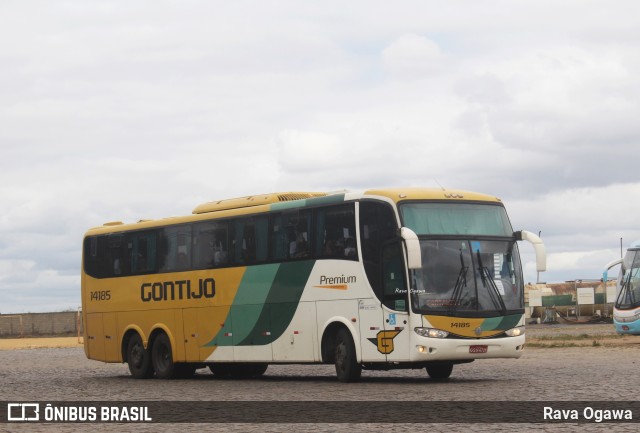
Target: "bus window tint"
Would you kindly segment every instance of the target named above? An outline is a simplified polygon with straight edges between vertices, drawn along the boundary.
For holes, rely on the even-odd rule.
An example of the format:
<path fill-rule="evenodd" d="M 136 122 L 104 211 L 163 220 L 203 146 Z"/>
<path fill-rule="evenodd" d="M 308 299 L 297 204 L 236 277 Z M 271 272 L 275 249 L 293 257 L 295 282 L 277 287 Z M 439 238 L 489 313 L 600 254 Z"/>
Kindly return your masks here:
<path fill-rule="evenodd" d="M 183 271 L 188 270 L 191 266 L 191 225 L 183 225 L 179 226 L 173 226 L 162 228 L 160 255 L 160 271 L 164 272 Z"/>
<path fill-rule="evenodd" d="M 372 201 L 364 201 L 360 203 L 360 228 L 362 259 L 367 277 L 374 291 L 379 298 L 382 299 L 381 261 L 383 244 L 389 240 L 397 236 L 398 227 L 396 221 L 395 215 L 392 208 L 389 204 Z"/>
<path fill-rule="evenodd" d="M 118 233 L 117 234 L 107 235 L 107 275 L 114 276 L 120 276 L 129 272 L 129 270 L 124 259 L 123 243 L 123 235 Z"/>
<path fill-rule="evenodd" d="M 107 236 L 92 236 L 85 239 L 84 248 L 84 271 L 89 275 L 96 278 L 102 278 L 112 276 L 110 269 L 107 262 Z"/>
<path fill-rule="evenodd" d="M 220 221 L 218 222 L 208 222 L 195 224 L 193 231 L 193 261 L 195 269 L 202 269 L 228 265 L 228 225 L 227 221 Z"/>
<path fill-rule="evenodd" d="M 234 221 L 232 231 L 232 242 L 230 243 L 233 263 L 238 264 L 247 264 L 258 263 L 266 261 L 268 257 L 268 241 L 267 243 L 268 234 L 269 218 L 266 216 L 255 216 L 257 217 L 242 218 Z"/>
<path fill-rule="evenodd" d="M 357 247 L 355 239 L 355 217 L 353 204 L 344 205 L 326 208 L 320 208 L 315 210 L 316 226 L 316 240 L 315 249 L 316 257 L 321 258 L 328 258 L 357 260 Z"/>
<path fill-rule="evenodd" d="M 294 212 L 273 215 L 271 218 L 270 241 L 270 259 L 275 261 L 309 257 L 309 231 L 310 220 L 308 211 Z"/>
<path fill-rule="evenodd" d="M 145 231 L 143 232 L 133 232 L 127 234 L 127 247 L 126 254 L 130 260 L 130 270 L 131 274 L 137 274 L 153 272 L 156 270 L 157 242 L 156 231 Z"/>

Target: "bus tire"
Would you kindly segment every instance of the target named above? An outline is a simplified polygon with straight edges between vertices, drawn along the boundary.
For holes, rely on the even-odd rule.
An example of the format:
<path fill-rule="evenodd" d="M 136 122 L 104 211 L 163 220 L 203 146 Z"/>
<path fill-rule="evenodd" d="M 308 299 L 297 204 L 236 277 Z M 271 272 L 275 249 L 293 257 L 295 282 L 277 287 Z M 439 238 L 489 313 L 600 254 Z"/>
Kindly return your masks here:
<path fill-rule="evenodd" d="M 347 329 L 342 328 L 337 333 L 335 343 L 335 366 L 337 377 L 340 382 L 355 382 L 359 380 L 361 376 L 362 368 L 359 363 L 358 365 L 354 343 L 350 333 Z"/>
<path fill-rule="evenodd" d="M 135 333 L 129 339 L 127 346 L 127 361 L 130 372 L 133 377 L 137 379 L 146 379 L 152 377 L 154 372 L 151 361 L 151 355 L 148 349 L 145 349 L 141 338 L 139 334 Z"/>
<path fill-rule="evenodd" d="M 172 379 L 177 370 L 176 365 L 173 361 L 172 354 L 171 344 L 168 336 L 163 332 L 158 335 L 153 342 L 151 353 L 151 360 L 157 377 L 161 379 Z"/>
<path fill-rule="evenodd" d="M 443 364 L 435 364 L 426 366 L 426 370 L 430 377 L 434 380 L 445 380 L 449 378 L 452 372 L 453 368 L 453 363 L 445 363 Z"/>

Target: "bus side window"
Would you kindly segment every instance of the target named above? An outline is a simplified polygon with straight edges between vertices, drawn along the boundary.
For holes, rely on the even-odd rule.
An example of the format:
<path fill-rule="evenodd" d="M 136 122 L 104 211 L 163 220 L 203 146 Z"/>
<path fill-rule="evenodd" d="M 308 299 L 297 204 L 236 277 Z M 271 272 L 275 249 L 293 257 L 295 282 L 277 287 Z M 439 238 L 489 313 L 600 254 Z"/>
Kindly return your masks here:
<path fill-rule="evenodd" d="M 130 261 L 130 268 L 131 274 L 136 274 L 147 273 L 156 271 L 157 246 L 157 231 L 152 230 L 141 232 L 131 232 L 126 235 L 127 251 Z"/>
<path fill-rule="evenodd" d="M 112 277 L 122 276 L 128 272 L 124 268 L 124 262 L 125 264 L 123 247 L 124 241 L 124 237 L 120 232 L 115 234 L 107 235 L 107 263 L 105 276 L 114 276 Z"/>
<path fill-rule="evenodd" d="M 263 262 L 268 259 L 268 251 L 269 217 L 267 215 L 236 219 L 231 225 L 231 240 L 230 245 L 232 256 L 232 262 L 241 265 L 246 265 Z"/>
<path fill-rule="evenodd" d="M 310 252 L 309 247 L 310 216 L 308 210 L 297 211 L 271 215 L 270 241 L 271 259 L 277 261 L 292 259 L 305 258 L 309 257 Z"/>
<path fill-rule="evenodd" d="M 315 257 L 328 259 L 330 258 L 337 259 L 358 260 L 357 251 L 355 227 L 355 220 L 354 203 L 349 204 L 316 209 L 315 212 L 316 229 L 315 234 Z"/>
<path fill-rule="evenodd" d="M 269 242 L 270 248 L 270 260 L 281 261 L 288 258 L 290 232 L 289 234 L 290 228 L 287 223 L 289 218 L 287 216 L 280 214 L 272 214 L 270 220 L 271 218 L 270 238 Z"/>
<path fill-rule="evenodd" d="M 179 226 L 172 226 L 166 227 L 161 231 L 160 250 L 160 263 L 159 270 L 164 272 L 177 271 L 183 271 L 188 270 L 191 266 L 191 249 L 192 244 L 191 225 L 181 225 Z"/>
<path fill-rule="evenodd" d="M 194 240 L 193 238 L 194 249 L 193 254 L 194 268 L 199 269 L 203 269 L 224 266 L 228 263 L 228 221 L 209 221 L 200 223 L 194 225 Z"/>
<path fill-rule="evenodd" d="M 84 251 L 84 269 L 87 274 L 95 278 L 104 278 L 112 276 L 111 264 L 108 260 L 107 251 L 107 236 L 103 235 L 98 236 L 93 236 L 85 238 Z"/>

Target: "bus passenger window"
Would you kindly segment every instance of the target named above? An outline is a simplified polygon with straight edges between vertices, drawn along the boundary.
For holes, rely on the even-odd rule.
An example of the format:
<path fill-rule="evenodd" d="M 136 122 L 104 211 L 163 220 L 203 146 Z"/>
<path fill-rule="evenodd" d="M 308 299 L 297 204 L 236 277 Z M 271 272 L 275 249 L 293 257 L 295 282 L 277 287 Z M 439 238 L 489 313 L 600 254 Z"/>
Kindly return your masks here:
<path fill-rule="evenodd" d="M 179 226 L 170 226 L 163 229 L 161 233 L 160 272 L 184 271 L 189 269 L 191 265 L 191 248 L 192 244 L 191 235 L 191 225 L 183 225 Z"/>
<path fill-rule="evenodd" d="M 309 243 L 310 221 L 309 210 L 303 210 L 279 214 L 271 215 L 270 247 L 271 251 L 271 259 L 277 261 L 291 259 L 306 258 L 310 256 Z"/>
<path fill-rule="evenodd" d="M 107 237 L 107 250 L 108 264 L 105 270 L 106 270 L 105 276 L 122 276 L 124 272 L 123 267 L 124 260 L 123 241 L 123 235 L 120 233 L 117 234 L 109 235 Z"/>
<path fill-rule="evenodd" d="M 216 221 L 214 222 L 205 222 L 194 225 L 194 233 L 193 237 L 194 249 L 193 254 L 194 268 L 201 269 L 224 266 L 228 263 L 228 226 L 227 221 Z"/>
<path fill-rule="evenodd" d="M 355 215 L 353 203 L 348 205 L 334 206 L 326 208 L 320 208 L 315 210 L 316 216 L 316 243 L 315 250 L 317 258 L 328 258 L 352 260 L 358 260 L 355 227 Z"/>
<path fill-rule="evenodd" d="M 130 259 L 130 266 L 131 274 L 136 274 L 147 273 L 156 271 L 157 243 L 157 231 L 134 232 L 126 234 L 127 242 L 127 253 Z"/>
<path fill-rule="evenodd" d="M 244 265 L 263 262 L 268 259 L 268 249 L 269 219 L 267 215 L 237 219 L 231 225 L 231 237 L 232 241 L 230 244 L 231 261 L 236 264 Z"/>

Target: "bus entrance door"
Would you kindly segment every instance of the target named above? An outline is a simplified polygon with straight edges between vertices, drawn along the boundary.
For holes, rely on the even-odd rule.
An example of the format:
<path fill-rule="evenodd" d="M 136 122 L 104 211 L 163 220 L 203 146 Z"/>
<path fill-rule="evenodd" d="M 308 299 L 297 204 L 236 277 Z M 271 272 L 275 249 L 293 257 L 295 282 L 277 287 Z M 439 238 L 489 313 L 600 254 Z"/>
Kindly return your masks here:
<path fill-rule="evenodd" d="M 379 350 L 385 354 L 387 362 L 405 361 L 409 360 L 410 333 L 408 307 L 408 295 L 402 246 L 400 242 L 393 241 L 385 245 L 382 250 L 382 287 L 383 319 L 384 332 L 378 336 Z"/>
<path fill-rule="evenodd" d="M 384 308 L 384 332 L 379 338 L 379 350 L 382 350 L 385 354 L 387 362 L 409 361 L 410 330 L 409 324 L 409 314 L 405 311 L 395 311 Z"/>

